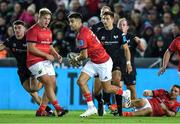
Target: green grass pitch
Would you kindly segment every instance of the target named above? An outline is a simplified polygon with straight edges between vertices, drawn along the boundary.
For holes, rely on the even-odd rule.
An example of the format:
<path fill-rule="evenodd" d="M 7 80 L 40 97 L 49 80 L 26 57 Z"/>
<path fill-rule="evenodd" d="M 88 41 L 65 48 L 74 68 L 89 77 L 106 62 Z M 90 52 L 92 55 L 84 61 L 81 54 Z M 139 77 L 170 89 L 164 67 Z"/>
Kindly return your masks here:
<path fill-rule="evenodd" d="M 41 124 L 48 123 L 80 123 L 78 124 L 87 123 L 96 123 L 94 124 L 101 123 L 111 123 L 109 124 L 118 123 L 125 123 L 123 124 L 132 123 L 140 124 L 145 123 L 143 124 L 152 123 L 159 123 L 157 124 L 164 123 L 170 124 L 174 123 L 178 123 L 180 124 L 180 113 L 177 114 L 176 117 L 115 117 L 111 114 L 107 114 L 102 117 L 95 115 L 85 118 L 80 118 L 79 115 L 84 111 L 71 111 L 66 115 L 62 117 L 35 117 L 35 111 L 14 110 L 13 110 L 0 110 L 0 123 L 16 123 L 18 124 L 27 123 L 31 124 L 36 123 L 43 123 Z"/>

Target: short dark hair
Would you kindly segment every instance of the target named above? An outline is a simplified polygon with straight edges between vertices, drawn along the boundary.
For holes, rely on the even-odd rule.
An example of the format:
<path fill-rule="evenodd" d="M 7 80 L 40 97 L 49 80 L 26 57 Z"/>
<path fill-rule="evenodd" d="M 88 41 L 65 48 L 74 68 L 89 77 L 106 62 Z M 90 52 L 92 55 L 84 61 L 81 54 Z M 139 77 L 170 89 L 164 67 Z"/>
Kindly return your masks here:
<path fill-rule="evenodd" d="M 175 87 L 176 87 L 180 89 L 180 85 L 175 84 L 175 85 L 172 86 Z"/>
<path fill-rule="evenodd" d="M 102 15 L 104 16 L 105 14 L 105 16 L 108 15 L 113 18 L 114 18 L 114 13 L 110 11 L 106 11 L 108 12 L 104 12 Z"/>
<path fill-rule="evenodd" d="M 13 26 L 16 25 L 21 25 L 26 26 L 25 22 L 24 22 L 20 20 L 17 20 L 13 22 Z"/>
<path fill-rule="evenodd" d="M 77 12 L 72 12 L 74 13 L 70 13 L 68 17 L 69 18 L 73 18 L 80 19 L 82 22 L 82 18 L 83 19 L 81 14 Z"/>

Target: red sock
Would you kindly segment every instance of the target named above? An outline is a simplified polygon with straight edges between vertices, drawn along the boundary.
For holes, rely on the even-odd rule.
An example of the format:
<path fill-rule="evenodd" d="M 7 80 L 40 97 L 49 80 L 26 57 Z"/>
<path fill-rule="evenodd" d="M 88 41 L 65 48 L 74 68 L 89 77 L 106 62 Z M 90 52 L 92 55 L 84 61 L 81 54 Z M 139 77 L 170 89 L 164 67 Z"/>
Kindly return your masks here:
<path fill-rule="evenodd" d="M 85 93 L 83 94 L 87 102 L 88 102 L 92 101 L 92 97 L 90 93 Z"/>
<path fill-rule="evenodd" d="M 122 95 L 123 94 L 123 90 L 119 88 L 116 93 L 118 95 Z"/>
<path fill-rule="evenodd" d="M 123 112 L 123 116 L 128 117 L 129 116 L 133 116 L 132 113 L 133 112 Z"/>
<path fill-rule="evenodd" d="M 56 100 L 52 102 L 53 105 L 56 110 L 61 110 L 62 109 L 59 104 L 57 100 Z"/>
<path fill-rule="evenodd" d="M 44 111 L 45 111 L 45 110 L 47 106 L 45 105 L 40 105 L 39 109 L 37 110 L 41 112 Z"/>

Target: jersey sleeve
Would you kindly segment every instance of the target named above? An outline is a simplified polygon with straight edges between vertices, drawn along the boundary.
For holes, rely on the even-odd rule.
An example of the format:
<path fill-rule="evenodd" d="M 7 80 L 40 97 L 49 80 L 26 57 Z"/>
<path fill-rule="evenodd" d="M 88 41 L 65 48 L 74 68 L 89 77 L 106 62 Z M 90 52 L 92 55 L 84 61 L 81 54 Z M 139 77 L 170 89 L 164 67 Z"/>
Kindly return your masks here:
<path fill-rule="evenodd" d="M 163 89 L 159 89 L 157 90 L 153 90 L 153 97 L 159 96 L 164 94 L 165 93 L 167 92 Z"/>
<path fill-rule="evenodd" d="M 33 29 L 28 30 L 26 34 L 26 41 L 29 42 L 37 42 L 37 31 L 32 28 Z"/>
<path fill-rule="evenodd" d="M 126 44 L 127 43 L 127 39 L 125 34 L 122 34 L 122 44 Z"/>
<path fill-rule="evenodd" d="M 88 48 L 87 47 L 87 39 L 88 35 L 87 32 L 83 32 L 83 34 L 81 31 L 77 39 L 76 44 L 77 48 L 81 50 Z"/>
<path fill-rule="evenodd" d="M 123 34 L 124 33 L 120 30 L 118 30 L 119 34 L 118 32 L 120 39 L 120 41 L 122 45 L 127 43 L 127 35 Z"/>
<path fill-rule="evenodd" d="M 168 49 L 172 52 L 175 52 L 177 50 L 176 43 L 177 40 L 175 38 L 170 45 Z"/>

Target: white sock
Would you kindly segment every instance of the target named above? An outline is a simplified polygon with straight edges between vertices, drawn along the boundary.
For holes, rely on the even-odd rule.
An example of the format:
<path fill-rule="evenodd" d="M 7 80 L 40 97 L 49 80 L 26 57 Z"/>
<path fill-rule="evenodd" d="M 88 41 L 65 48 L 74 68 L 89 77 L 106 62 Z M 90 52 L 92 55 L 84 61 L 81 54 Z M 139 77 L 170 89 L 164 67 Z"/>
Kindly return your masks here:
<path fill-rule="evenodd" d="M 88 103 L 87 101 L 88 108 L 94 107 L 94 105 L 93 101 L 89 101 Z"/>

